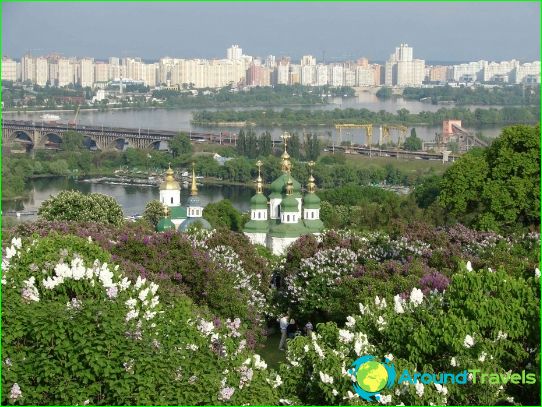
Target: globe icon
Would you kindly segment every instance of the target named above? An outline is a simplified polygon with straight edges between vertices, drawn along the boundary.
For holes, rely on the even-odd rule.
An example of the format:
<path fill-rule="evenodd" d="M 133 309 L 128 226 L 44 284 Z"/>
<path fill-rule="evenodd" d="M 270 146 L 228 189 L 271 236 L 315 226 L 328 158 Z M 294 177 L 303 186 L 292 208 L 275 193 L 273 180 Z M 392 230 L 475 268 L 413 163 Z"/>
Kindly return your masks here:
<path fill-rule="evenodd" d="M 381 363 L 374 361 L 368 361 L 359 367 L 356 376 L 357 382 L 360 387 L 365 391 L 371 393 L 375 393 L 381 390 L 386 386 L 388 379 L 388 373 L 385 367 Z"/>

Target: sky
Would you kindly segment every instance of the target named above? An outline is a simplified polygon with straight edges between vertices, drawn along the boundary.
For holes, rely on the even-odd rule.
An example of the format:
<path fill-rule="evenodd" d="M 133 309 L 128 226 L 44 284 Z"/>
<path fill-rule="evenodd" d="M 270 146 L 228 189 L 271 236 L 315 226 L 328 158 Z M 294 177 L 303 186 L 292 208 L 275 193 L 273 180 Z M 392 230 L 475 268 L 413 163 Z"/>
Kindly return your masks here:
<path fill-rule="evenodd" d="M 343 3 L 273 2 L 251 3 L 242 2 L 210 3 L 70 3 L 2 3 L 2 54 L 18 59 L 28 51 L 37 56 L 55 52 L 68 56 L 104 58 L 111 56 L 125 57 L 130 56 L 154 61 L 164 56 L 183 58 L 224 58 L 227 47 L 238 43 L 244 54 L 263 57 L 269 55 L 299 57 L 307 54 L 314 55 L 320 63 L 324 55 L 327 62 L 367 57 L 371 61 L 385 61 L 400 43 L 406 43 L 414 48 L 414 57 L 431 61 L 465 62 L 483 59 L 499 61 L 515 58 L 524 61 L 540 60 L 540 3 L 532 2 L 429 3 L 425 2 L 397 3 Z"/>

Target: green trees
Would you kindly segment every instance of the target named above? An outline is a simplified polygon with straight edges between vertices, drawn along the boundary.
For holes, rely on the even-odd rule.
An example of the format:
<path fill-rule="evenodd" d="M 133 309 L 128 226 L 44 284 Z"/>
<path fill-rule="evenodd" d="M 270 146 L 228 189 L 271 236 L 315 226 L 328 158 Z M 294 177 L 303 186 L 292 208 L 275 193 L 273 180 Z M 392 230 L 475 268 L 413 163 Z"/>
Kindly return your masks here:
<path fill-rule="evenodd" d="M 265 157 L 270 156 L 273 152 L 273 146 L 272 139 L 271 135 L 269 131 L 265 131 L 260 137 L 259 142 L 259 155 Z"/>
<path fill-rule="evenodd" d="M 181 133 L 172 138 L 168 144 L 171 151 L 174 157 L 177 157 L 183 154 L 188 154 L 192 152 L 192 146 L 189 138 L 186 133 Z"/>
<path fill-rule="evenodd" d="M 466 154 L 445 173 L 441 184 L 440 203 L 454 215 L 468 224 L 473 224 L 484 229 L 497 230 L 510 227 L 535 225 L 540 222 L 539 212 L 540 208 L 540 152 L 539 126 L 513 126 L 504 129 L 500 137 L 485 151 L 474 150 Z"/>
<path fill-rule="evenodd" d="M 321 144 L 316 134 L 308 134 L 306 138 L 304 147 L 305 155 L 306 159 L 309 160 L 316 161 L 321 153 Z"/>
<path fill-rule="evenodd" d="M 208 220 L 214 229 L 224 228 L 234 231 L 241 231 L 243 226 L 242 217 L 238 210 L 232 205 L 231 201 L 227 200 L 220 200 L 222 201 L 207 204 L 203 211 L 203 217 Z"/>
<path fill-rule="evenodd" d="M 392 96 L 392 92 L 391 88 L 387 87 L 382 87 L 376 92 L 376 96 L 381 99 L 387 99 L 391 97 Z"/>
<path fill-rule="evenodd" d="M 152 200 L 147 203 L 143 214 L 143 218 L 149 222 L 153 227 L 156 227 L 160 219 L 164 217 L 165 215 L 164 209 L 164 205 L 160 201 L 156 200 Z"/>
<path fill-rule="evenodd" d="M 70 152 L 81 150 L 83 147 L 83 142 L 84 138 L 83 134 L 73 131 L 67 131 L 63 136 L 62 145 L 63 149 L 67 151 L 72 151 Z"/>
<path fill-rule="evenodd" d="M 38 211 L 38 215 L 45 220 L 61 220 L 87 222 L 88 221 L 114 225 L 119 226 L 124 222 L 122 209 L 118 203 L 111 197 L 106 195 L 94 193 L 86 195 L 76 191 L 62 191 L 58 195 L 47 200 L 42 203 Z"/>
<path fill-rule="evenodd" d="M 415 128 L 413 128 L 412 127 L 410 136 L 406 138 L 403 146 L 405 150 L 414 151 L 418 151 L 422 149 L 422 140 L 418 137 L 417 137 Z"/>

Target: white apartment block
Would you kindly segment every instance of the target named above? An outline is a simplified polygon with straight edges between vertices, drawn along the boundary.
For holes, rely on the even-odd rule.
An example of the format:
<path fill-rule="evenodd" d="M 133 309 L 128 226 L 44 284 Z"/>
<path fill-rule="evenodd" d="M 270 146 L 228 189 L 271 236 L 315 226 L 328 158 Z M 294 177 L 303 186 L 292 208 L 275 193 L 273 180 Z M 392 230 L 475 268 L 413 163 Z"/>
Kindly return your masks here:
<path fill-rule="evenodd" d="M 329 66 L 328 84 L 335 87 L 343 86 L 343 80 L 344 70 L 342 65 L 335 64 Z"/>
<path fill-rule="evenodd" d="M 16 61 L 9 58 L 2 58 L 1 73 L 1 80 L 4 81 L 11 81 L 15 82 L 18 80 L 17 73 L 17 63 Z"/>
<path fill-rule="evenodd" d="M 276 82 L 277 84 L 288 85 L 289 83 L 289 72 L 290 68 L 288 63 L 280 62 L 279 63 L 276 68 Z"/>
<path fill-rule="evenodd" d="M 311 66 L 315 66 L 316 64 L 316 58 L 311 55 L 306 55 L 302 57 L 300 62 L 302 66 L 307 66 L 305 65 Z"/>
<path fill-rule="evenodd" d="M 461 64 L 457 65 L 453 65 L 452 70 L 452 80 L 456 82 L 461 82 L 481 80 L 483 79 L 482 72 L 483 68 L 487 63 L 487 61 L 480 60 L 480 61 Z"/>
<path fill-rule="evenodd" d="M 320 64 L 316 66 L 316 86 L 324 86 L 328 84 L 328 68 L 326 65 Z"/>
<path fill-rule="evenodd" d="M 57 86 L 62 87 L 75 83 L 74 79 L 75 75 L 75 69 L 74 71 L 75 64 L 68 59 L 60 58 L 57 63 L 58 69 Z"/>
<path fill-rule="evenodd" d="M 26 55 L 21 59 L 22 77 L 22 81 L 24 82 L 29 81 L 33 83 L 35 83 L 35 62 L 34 58 L 30 55 Z"/>
<path fill-rule="evenodd" d="M 93 87 L 95 82 L 94 77 L 94 60 L 91 58 L 85 58 L 80 60 L 78 67 L 77 78 L 78 76 L 78 83 L 83 87 Z"/>
<path fill-rule="evenodd" d="M 420 86 L 424 80 L 425 74 L 425 60 L 413 59 L 413 48 L 408 46 L 407 44 L 401 44 L 389 58 L 385 65 L 385 84 L 388 86 L 397 86 L 401 87 L 410 86 Z"/>
<path fill-rule="evenodd" d="M 301 72 L 301 84 L 304 85 L 308 86 L 312 86 L 316 84 L 316 66 L 312 65 L 303 65 L 303 63 L 300 70 Z"/>
<path fill-rule="evenodd" d="M 346 67 L 346 65 L 343 69 L 343 86 L 349 86 L 351 87 L 356 86 L 356 68 L 350 66 Z"/>
<path fill-rule="evenodd" d="M 375 86 L 375 70 L 373 67 L 365 66 L 356 66 L 356 86 L 364 87 L 365 86 Z"/>
<path fill-rule="evenodd" d="M 515 60 L 505 61 L 499 63 L 495 62 L 491 62 L 484 65 L 482 72 L 482 81 L 487 82 L 499 81 L 508 82 L 509 81 L 509 77 L 512 73 L 519 65 L 519 61 Z"/>
<path fill-rule="evenodd" d="M 34 77 L 36 84 L 43 87 L 46 86 L 49 77 L 48 68 L 48 60 L 43 57 L 39 57 L 35 59 L 34 65 L 35 73 Z"/>
<path fill-rule="evenodd" d="M 532 78 L 537 82 L 535 83 L 540 83 L 540 61 L 535 61 L 531 63 L 527 63 L 517 66 L 515 70 L 514 81 L 517 84 L 523 83 L 528 76 Z"/>
<path fill-rule="evenodd" d="M 227 59 L 230 60 L 240 60 L 242 56 L 242 49 L 238 46 L 240 45 L 232 45 L 231 47 L 227 49 Z"/>
<path fill-rule="evenodd" d="M 94 65 L 94 79 L 95 83 L 102 82 L 100 83 L 107 82 L 110 80 L 110 71 L 109 64 L 104 62 L 99 62 L 97 61 Z"/>

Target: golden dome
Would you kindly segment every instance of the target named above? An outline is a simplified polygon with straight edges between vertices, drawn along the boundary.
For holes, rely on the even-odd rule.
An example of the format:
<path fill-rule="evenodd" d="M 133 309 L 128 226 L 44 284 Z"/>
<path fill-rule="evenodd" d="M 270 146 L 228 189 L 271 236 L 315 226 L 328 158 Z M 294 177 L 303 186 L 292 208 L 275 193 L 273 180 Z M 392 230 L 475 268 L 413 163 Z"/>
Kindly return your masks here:
<path fill-rule="evenodd" d="M 162 182 L 160 186 L 160 190 L 180 190 L 181 188 L 179 183 L 175 180 L 174 175 L 174 171 L 173 171 L 170 166 L 166 172 L 166 176 L 164 182 Z"/>

